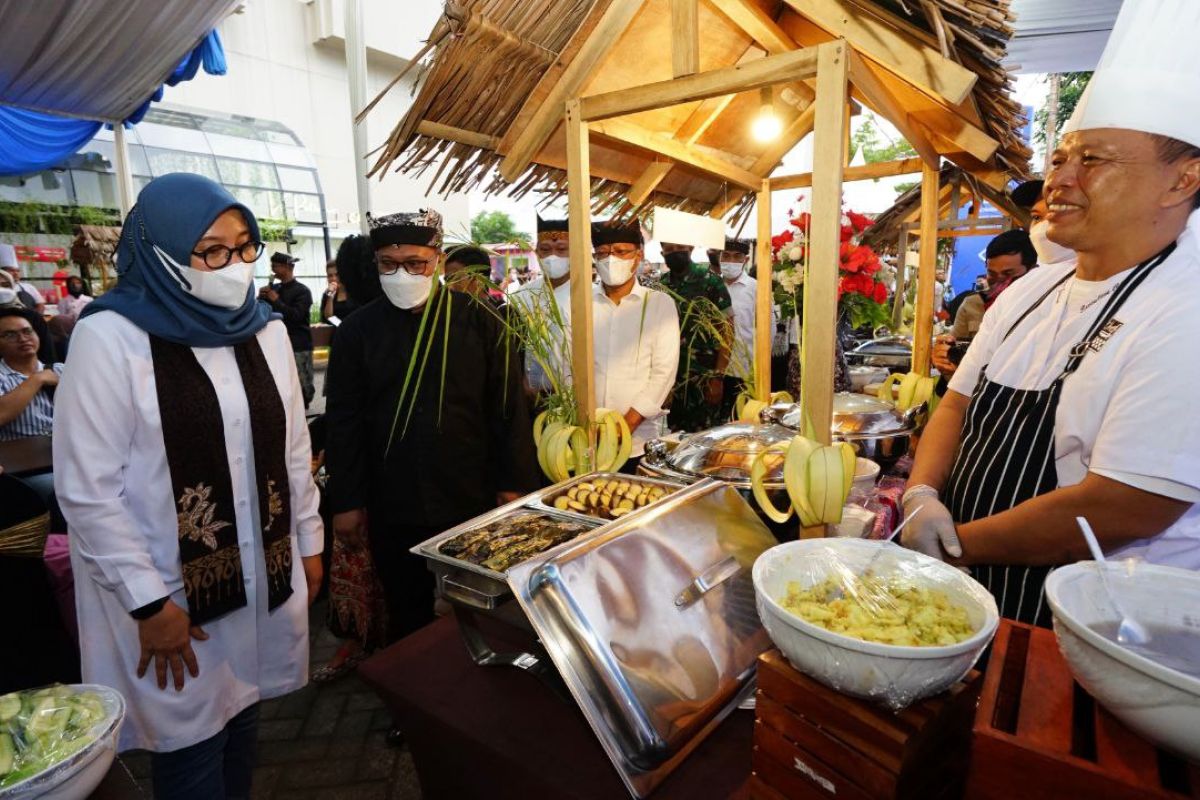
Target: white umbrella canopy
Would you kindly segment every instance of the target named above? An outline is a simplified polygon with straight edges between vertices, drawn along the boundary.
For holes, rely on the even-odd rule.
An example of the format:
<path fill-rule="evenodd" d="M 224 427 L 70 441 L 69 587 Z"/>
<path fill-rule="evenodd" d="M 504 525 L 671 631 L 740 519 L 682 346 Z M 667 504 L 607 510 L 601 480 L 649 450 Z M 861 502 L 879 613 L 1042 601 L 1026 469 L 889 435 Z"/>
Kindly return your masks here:
<path fill-rule="evenodd" d="M 238 0 L 0 0 L 0 30 L 4 44 L 0 49 L 0 103 L 59 115 L 114 122 L 126 119 L 154 93 L 186 55 L 238 4 Z"/>

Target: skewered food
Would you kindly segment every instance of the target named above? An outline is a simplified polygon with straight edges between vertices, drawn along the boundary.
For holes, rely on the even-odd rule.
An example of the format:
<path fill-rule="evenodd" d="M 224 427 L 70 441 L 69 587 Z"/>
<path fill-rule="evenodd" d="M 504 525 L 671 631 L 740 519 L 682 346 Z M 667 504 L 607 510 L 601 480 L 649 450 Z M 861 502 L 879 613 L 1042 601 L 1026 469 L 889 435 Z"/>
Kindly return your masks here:
<path fill-rule="evenodd" d="M 591 529 L 591 525 L 571 520 L 566 520 L 537 512 L 522 511 L 500 518 L 482 527 L 467 531 L 451 538 L 440 545 L 439 550 L 443 554 L 499 572 L 504 572 L 512 566 L 562 543 L 569 541 Z"/>
<path fill-rule="evenodd" d="M 616 519 L 636 509 L 657 501 L 674 490 L 661 486 L 632 479 L 618 478 L 596 478 L 589 481 L 584 481 L 570 487 L 564 492 L 549 500 L 558 510 L 570 511 L 603 519 Z"/>

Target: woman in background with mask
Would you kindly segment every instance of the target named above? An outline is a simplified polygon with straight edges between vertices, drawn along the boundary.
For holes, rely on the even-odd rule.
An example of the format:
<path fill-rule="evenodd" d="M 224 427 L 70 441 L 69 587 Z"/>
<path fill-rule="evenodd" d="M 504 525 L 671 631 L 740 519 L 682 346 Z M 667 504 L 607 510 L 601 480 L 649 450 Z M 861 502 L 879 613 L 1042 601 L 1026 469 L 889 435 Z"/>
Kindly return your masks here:
<path fill-rule="evenodd" d="M 38 360 L 46 364 L 52 364 L 60 361 L 46 320 L 39 314 L 31 313 L 28 319 L 38 336 L 39 341 Z M 7 271 L 0 269 L 0 308 L 11 308 L 28 309 L 20 297 L 20 291 L 13 278 Z"/>
<path fill-rule="evenodd" d="M 88 306 L 75 329 L 69 361 L 57 391 L 54 442 L 56 492 L 69 526 L 84 680 L 115 687 L 129 703 L 119 749 L 150 749 L 154 795 L 166 798 L 248 797 L 255 754 L 259 701 L 301 688 L 308 678 L 308 605 L 320 587 L 323 535 L 309 463 L 311 453 L 298 380 L 285 329 L 253 295 L 252 269 L 263 248 L 254 215 L 217 184 L 198 175 L 169 174 L 147 184 L 125 222 L 117 256 L 118 286 Z"/>
<path fill-rule="evenodd" d="M 639 225 L 593 224 L 592 236 L 596 269 L 601 282 L 593 290 L 594 365 L 596 403 L 598 407 L 614 409 L 623 414 L 633 434 L 632 457 L 625 470 L 632 470 L 643 451 L 645 442 L 662 434 L 666 415 L 665 405 L 675 382 L 680 346 L 679 318 L 674 300 L 663 292 L 645 287 L 637 282 L 636 271 L 642 260 L 643 240 Z"/>

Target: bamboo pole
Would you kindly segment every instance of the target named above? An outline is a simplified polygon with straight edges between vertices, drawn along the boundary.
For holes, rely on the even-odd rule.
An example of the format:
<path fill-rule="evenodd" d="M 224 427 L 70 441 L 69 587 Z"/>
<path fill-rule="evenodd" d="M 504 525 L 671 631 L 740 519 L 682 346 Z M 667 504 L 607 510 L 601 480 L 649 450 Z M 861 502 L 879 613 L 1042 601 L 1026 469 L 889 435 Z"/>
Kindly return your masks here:
<path fill-rule="evenodd" d="M 922 173 L 920 231 L 920 244 L 912 355 L 912 370 L 922 375 L 929 375 L 932 340 L 934 293 L 938 239 L 939 207 L 939 172 L 936 166 L 926 165 Z"/>
<path fill-rule="evenodd" d="M 771 324 L 772 312 L 771 209 L 771 191 L 769 178 L 763 180 L 761 189 L 757 194 L 757 239 L 755 260 L 757 265 L 756 278 L 756 309 L 754 341 L 754 375 L 757 399 L 763 402 L 768 401 L 772 388 L 770 384 L 772 335 Z"/>
<path fill-rule="evenodd" d="M 595 407 L 592 306 L 592 265 L 589 130 L 581 118 L 579 99 L 573 99 L 566 102 L 569 222 L 572 371 L 579 425 L 587 428 L 594 416 Z"/>
<path fill-rule="evenodd" d="M 842 182 L 845 158 L 847 116 L 844 111 L 848 98 L 848 54 L 845 40 L 838 40 L 818 47 L 811 222 L 809 236 L 809 256 L 804 285 L 804 310 L 802 340 L 801 401 L 804 419 L 811 423 L 813 436 L 822 444 L 830 444 L 833 406 L 835 344 L 837 324 L 837 298 Z M 825 525 L 801 529 L 801 539 L 825 536 Z"/>

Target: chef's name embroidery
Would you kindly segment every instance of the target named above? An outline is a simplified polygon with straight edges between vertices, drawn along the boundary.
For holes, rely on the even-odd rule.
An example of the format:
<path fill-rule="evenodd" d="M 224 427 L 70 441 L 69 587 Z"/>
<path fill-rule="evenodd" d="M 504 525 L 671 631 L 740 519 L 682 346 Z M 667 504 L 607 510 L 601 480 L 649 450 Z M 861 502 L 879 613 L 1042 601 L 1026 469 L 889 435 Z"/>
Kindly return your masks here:
<path fill-rule="evenodd" d="M 1123 326 L 1123 322 L 1113 317 L 1094 335 L 1087 347 L 1094 352 L 1099 352 L 1118 330 Z"/>

